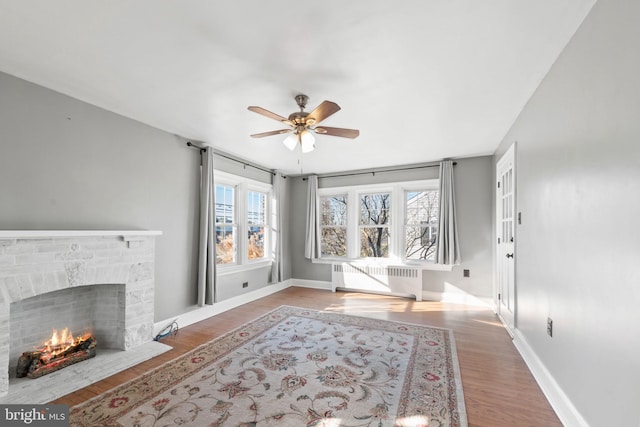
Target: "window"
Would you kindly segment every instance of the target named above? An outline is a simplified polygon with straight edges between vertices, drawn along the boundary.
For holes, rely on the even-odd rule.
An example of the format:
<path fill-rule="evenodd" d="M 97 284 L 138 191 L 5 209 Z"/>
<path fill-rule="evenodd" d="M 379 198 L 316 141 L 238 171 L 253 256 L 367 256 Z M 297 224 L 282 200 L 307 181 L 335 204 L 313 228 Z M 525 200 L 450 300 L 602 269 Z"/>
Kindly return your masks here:
<path fill-rule="evenodd" d="M 421 191 L 405 191 L 405 258 L 409 260 L 421 260 L 434 261 L 435 248 L 438 224 L 438 191 L 434 190 L 425 190 Z"/>
<path fill-rule="evenodd" d="M 271 230 L 270 226 L 269 207 L 271 191 L 271 185 L 215 170 L 215 187 L 216 264 L 225 269 L 235 267 L 269 261 L 270 257 L 269 242 Z"/>
<path fill-rule="evenodd" d="M 237 223 L 235 211 L 235 189 L 233 186 L 216 184 L 215 187 L 215 198 L 216 254 L 216 264 L 232 264 L 236 262 L 236 237 Z"/>
<path fill-rule="evenodd" d="M 376 194 L 360 194 L 360 216 L 359 224 L 360 232 L 360 257 L 389 257 L 389 249 L 390 233 L 389 229 L 391 216 L 391 193 L 380 193 Z"/>
<path fill-rule="evenodd" d="M 266 214 L 267 212 L 266 208 L 267 194 L 263 192 L 253 191 L 248 191 L 247 211 L 248 237 L 247 247 L 249 260 L 260 259 L 265 258 L 265 233 L 267 221 Z"/>
<path fill-rule="evenodd" d="M 347 195 L 341 195 L 320 197 L 320 210 L 321 248 L 322 256 L 330 256 L 343 257 L 347 255 Z"/>
<path fill-rule="evenodd" d="M 319 189 L 319 221 L 321 237 L 321 257 L 329 261 L 337 259 L 347 260 L 366 259 L 377 259 L 392 262 L 425 263 L 434 262 L 438 225 L 438 179 L 428 180 Z"/>

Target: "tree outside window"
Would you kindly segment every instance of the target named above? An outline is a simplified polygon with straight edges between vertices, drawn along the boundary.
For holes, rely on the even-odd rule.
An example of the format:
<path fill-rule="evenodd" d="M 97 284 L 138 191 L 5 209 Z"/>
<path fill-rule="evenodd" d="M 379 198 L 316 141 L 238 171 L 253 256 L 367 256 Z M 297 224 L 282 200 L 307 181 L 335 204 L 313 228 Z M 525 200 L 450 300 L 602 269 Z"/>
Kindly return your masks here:
<path fill-rule="evenodd" d="M 360 257 L 389 257 L 389 252 L 390 232 L 389 228 L 391 216 L 391 193 L 379 193 L 375 194 L 360 194 Z"/>
<path fill-rule="evenodd" d="M 435 253 L 439 211 L 438 206 L 439 194 L 437 190 L 426 190 L 422 191 L 405 191 L 405 258 L 411 260 L 422 260 L 433 261 Z"/>
<path fill-rule="evenodd" d="M 328 187 L 320 189 L 318 218 L 321 238 L 321 257 L 330 262 L 339 258 L 352 260 L 379 259 L 376 263 L 385 263 L 389 262 L 414 264 L 434 262 L 438 228 L 439 208 L 438 180 L 434 179 L 425 180 L 403 181 L 378 184 L 337 187 Z"/>
<path fill-rule="evenodd" d="M 321 237 L 321 249 L 323 257 L 328 256 L 343 257 L 347 255 L 347 195 L 336 195 L 332 196 L 320 197 L 320 205 L 321 215 L 320 219 Z"/>

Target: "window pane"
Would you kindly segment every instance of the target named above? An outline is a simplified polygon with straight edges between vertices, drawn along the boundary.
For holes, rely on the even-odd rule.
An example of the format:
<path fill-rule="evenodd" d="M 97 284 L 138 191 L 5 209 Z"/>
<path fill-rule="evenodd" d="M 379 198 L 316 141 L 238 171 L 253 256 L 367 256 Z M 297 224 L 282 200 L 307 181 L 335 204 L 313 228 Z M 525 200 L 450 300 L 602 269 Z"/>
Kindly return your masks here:
<path fill-rule="evenodd" d="M 437 190 L 424 190 L 422 191 L 411 191 L 405 192 L 405 216 L 405 258 L 412 260 L 425 260 L 434 261 L 435 246 L 437 234 L 439 194 Z"/>
<path fill-rule="evenodd" d="M 266 194 L 264 193 L 252 191 L 248 191 L 248 202 L 247 206 L 248 220 L 248 224 L 266 224 Z"/>
<path fill-rule="evenodd" d="M 265 228 L 256 226 L 250 226 L 248 232 L 248 258 L 249 260 L 261 258 L 265 257 L 264 250 L 264 234 Z"/>
<path fill-rule="evenodd" d="M 347 195 L 340 195 L 336 196 L 321 197 L 320 201 L 321 215 L 321 226 L 345 226 L 347 217 Z"/>
<path fill-rule="evenodd" d="M 220 185 L 215 185 L 215 205 L 216 223 L 223 223 L 230 224 L 234 223 L 234 189 L 232 186 Z"/>
<path fill-rule="evenodd" d="M 234 227 L 216 226 L 216 264 L 229 264 L 235 262 L 235 232 Z"/>
<path fill-rule="evenodd" d="M 438 220 L 438 191 L 434 190 L 429 191 L 420 191 L 406 192 L 406 224 L 425 224 L 423 223 L 437 224 Z"/>
<path fill-rule="evenodd" d="M 322 227 L 322 238 L 321 246 L 322 256 L 346 256 L 346 235 L 347 237 L 346 227 Z"/>
<path fill-rule="evenodd" d="M 437 227 L 425 225 L 426 226 L 410 226 L 406 227 L 405 242 L 406 242 L 405 251 L 405 255 L 406 259 L 417 260 L 426 260 L 433 261 L 434 259 L 436 238 L 437 234 Z"/>
<path fill-rule="evenodd" d="M 389 229 L 386 227 L 361 227 L 361 235 L 360 256 L 365 257 L 389 257 Z"/>
<path fill-rule="evenodd" d="M 360 196 L 360 225 L 378 225 L 387 224 L 390 222 L 391 204 L 391 198 L 389 193 L 383 193 L 379 194 L 365 194 Z"/>
<path fill-rule="evenodd" d="M 249 260 L 264 258 L 265 254 L 265 240 L 266 208 L 267 194 L 262 192 L 254 191 L 247 191 L 247 219 L 248 223 L 247 227 L 247 256 Z"/>

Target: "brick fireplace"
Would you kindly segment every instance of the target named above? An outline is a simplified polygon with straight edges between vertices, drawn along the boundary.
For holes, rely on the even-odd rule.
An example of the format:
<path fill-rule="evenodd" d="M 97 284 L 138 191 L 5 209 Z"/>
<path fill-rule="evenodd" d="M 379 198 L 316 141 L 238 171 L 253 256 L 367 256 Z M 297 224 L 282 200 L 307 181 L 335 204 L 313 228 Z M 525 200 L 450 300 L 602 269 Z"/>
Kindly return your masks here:
<path fill-rule="evenodd" d="M 14 363 L 21 352 L 32 349 L 34 343 L 44 342 L 52 327 L 67 326 L 78 328 L 87 327 L 95 330 L 99 345 L 108 348 L 127 351 L 152 341 L 154 314 L 154 275 L 155 237 L 162 233 L 154 231 L 0 231 L 0 397 L 9 394 L 10 372 L 15 369 Z"/>

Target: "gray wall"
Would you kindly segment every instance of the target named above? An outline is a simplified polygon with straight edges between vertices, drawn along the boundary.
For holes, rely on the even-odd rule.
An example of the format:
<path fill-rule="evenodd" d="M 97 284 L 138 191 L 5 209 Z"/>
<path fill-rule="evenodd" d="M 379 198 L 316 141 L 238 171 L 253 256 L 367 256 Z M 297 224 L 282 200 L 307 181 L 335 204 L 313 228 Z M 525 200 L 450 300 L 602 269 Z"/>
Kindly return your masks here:
<path fill-rule="evenodd" d="M 452 272 L 423 271 L 423 290 L 431 291 L 469 294 L 482 300 L 488 304 L 492 303 L 493 286 L 492 221 L 492 157 L 487 156 L 455 160 L 457 164 L 454 168 L 455 198 L 457 219 L 462 262 L 459 266 L 455 266 Z M 463 269 L 470 269 L 470 277 L 463 277 Z"/>
<path fill-rule="evenodd" d="M 175 136 L 16 78 L 0 73 L 0 229 L 155 229 L 165 233 L 156 240 L 156 276 L 155 319 L 160 320 L 183 312 L 196 302 L 196 281 L 199 168 L 200 158 L 197 150 L 186 147 L 185 141 Z"/>
<path fill-rule="evenodd" d="M 637 426 L 640 418 L 640 309 L 640 272 L 638 268 L 640 233 L 640 92 L 640 2 L 633 0 L 599 0 L 509 132 L 495 156 L 496 161 L 511 143 L 517 140 L 517 211 L 522 212 L 523 222 L 516 230 L 517 329 L 586 421 L 593 426 Z M 554 338 L 546 336 L 546 322 L 548 315 L 554 320 Z"/>
<path fill-rule="evenodd" d="M 156 242 L 156 275 L 155 320 L 160 321 L 196 308 L 196 293 L 198 248 L 200 156 L 197 149 L 187 147 L 184 139 L 0 72 L 0 229 L 159 229 L 164 233 Z M 270 267 L 220 277 L 217 284 L 219 301 L 269 285 Z M 271 174 L 223 157 L 215 157 L 215 168 L 262 182 L 271 183 Z M 285 258 L 285 279 L 291 278 L 291 266 Z M 285 235 L 285 255 L 289 249 L 289 241 Z M 248 288 L 242 288 L 242 282 L 249 282 Z"/>
<path fill-rule="evenodd" d="M 492 210 L 491 205 L 492 183 L 492 156 L 456 159 L 457 164 L 454 168 L 454 176 L 456 191 L 456 204 L 462 262 L 460 266 L 455 266 L 451 272 L 423 271 L 423 291 L 465 293 L 490 302 L 493 288 L 492 239 Z M 291 196 L 291 212 L 299 212 L 291 217 L 292 248 L 291 257 L 293 278 L 320 281 L 331 281 L 331 265 L 323 264 L 315 264 L 304 258 L 305 220 L 307 183 L 298 177 L 292 179 Z M 438 167 L 427 169 L 381 173 L 374 175 L 360 175 L 351 177 L 329 178 L 319 179 L 319 187 L 330 187 L 434 178 L 438 178 Z M 470 278 L 463 278 L 463 269 L 470 269 Z"/>

